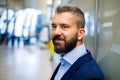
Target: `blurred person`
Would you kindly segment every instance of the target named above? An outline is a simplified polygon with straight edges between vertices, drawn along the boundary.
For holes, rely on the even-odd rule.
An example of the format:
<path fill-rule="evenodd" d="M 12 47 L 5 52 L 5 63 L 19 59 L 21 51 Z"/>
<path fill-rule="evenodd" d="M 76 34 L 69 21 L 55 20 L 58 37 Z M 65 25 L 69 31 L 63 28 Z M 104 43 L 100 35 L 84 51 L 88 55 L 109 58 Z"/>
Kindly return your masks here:
<path fill-rule="evenodd" d="M 52 24 L 52 40 L 54 45 L 54 49 L 56 53 L 61 54 L 60 63 L 55 70 L 51 78 L 51 80 L 104 80 L 104 76 L 102 72 L 94 58 L 92 56 L 90 51 L 86 49 L 84 44 L 83 39 L 85 32 L 84 26 L 85 24 L 84 14 L 78 7 L 71 5 L 62 5 L 58 6 L 53 17 Z"/>
<path fill-rule="evenodd" d="M 14 10 L 10 9 L 6 10 L 8 9 L 3 9 L 3 13 L 1 14 L 0 21 L 0 44 L 4 44 L 3 43 L 7 44 L 8 38 L 9 31 L 8 33 L 9 27 L 6 26 L 10 24 L 9 23 L 12 21 L 12 17 L 13 19 L 15 12 L 14 14 Z M 7 15 L 9 16 L 6 16 Z"/>

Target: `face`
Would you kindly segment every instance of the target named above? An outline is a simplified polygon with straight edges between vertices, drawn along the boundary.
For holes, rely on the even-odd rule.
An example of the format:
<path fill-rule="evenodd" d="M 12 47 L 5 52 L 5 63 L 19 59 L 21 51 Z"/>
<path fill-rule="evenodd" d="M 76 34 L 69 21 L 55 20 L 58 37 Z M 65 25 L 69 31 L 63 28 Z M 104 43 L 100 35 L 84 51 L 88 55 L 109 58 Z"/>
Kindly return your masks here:
<path fill-rule="evenodd" d="M 80 29 L 78 28 L 77 28 L 75 16 L 71 13 L 69 12 L 65 12 L 63 13 L 56 13 L 53 18 L 52 25 L 52 38 L 55 49 L 56 52 L 59 53 L 65 53 L 63 54 L 67 53 L 78 46 L 80 43 L 81 45 L 81 40 L 83 36 L 83 33 L 80 32 L 83 31 L 81 32 L 85 31 Z"/>

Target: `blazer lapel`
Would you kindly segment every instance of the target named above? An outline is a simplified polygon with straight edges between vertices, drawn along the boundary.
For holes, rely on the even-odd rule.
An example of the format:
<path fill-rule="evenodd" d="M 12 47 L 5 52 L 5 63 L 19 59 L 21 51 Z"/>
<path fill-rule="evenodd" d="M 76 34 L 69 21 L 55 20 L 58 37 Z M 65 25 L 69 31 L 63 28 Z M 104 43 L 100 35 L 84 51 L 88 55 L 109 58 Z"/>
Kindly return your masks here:
<path fill-rule="evenodd" d="M 79 58 L 69 69 L 63 76 L 61 80 L 70 80 L 71 76 L 80 68 L 83 64 L 91 59 L 92 59 L 91 55 L 88 51 L 87 54 L 82 57 Z"/>
<path fill-rule="evenodd" d="M 61 64 L 62 63 L 59 63 L 52 76 L 50 80 L 54 80 L 55 76 L 56 75 Z"/>

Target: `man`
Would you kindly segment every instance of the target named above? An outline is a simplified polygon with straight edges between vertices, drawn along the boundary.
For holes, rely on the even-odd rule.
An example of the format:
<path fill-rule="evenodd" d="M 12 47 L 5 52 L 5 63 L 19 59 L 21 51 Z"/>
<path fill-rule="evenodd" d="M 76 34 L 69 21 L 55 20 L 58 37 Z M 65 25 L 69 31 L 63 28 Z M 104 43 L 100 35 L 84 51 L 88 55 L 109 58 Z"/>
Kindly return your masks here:
<path fill-rule="evenodd" d="M 53 18 L 52 25 L 52 40 L 55 48 L 54 48 L 56 52 L 62 56 L 60 60 L 60 63 L 53 74 L 51 78 L 51 80 L 104 80 L 104 77 L 102 72 L 98 66 L 96 62 L 92 57 L 90 51 L 86 50 L 85 46 L 83 42 L 84 32 L 85 34 L 84 25 L 85 25 L 84 14 L 78 7 L 70 5 L 63 5 L 59 6 L 58 6 L 55 12 L 55 14 Z"/>

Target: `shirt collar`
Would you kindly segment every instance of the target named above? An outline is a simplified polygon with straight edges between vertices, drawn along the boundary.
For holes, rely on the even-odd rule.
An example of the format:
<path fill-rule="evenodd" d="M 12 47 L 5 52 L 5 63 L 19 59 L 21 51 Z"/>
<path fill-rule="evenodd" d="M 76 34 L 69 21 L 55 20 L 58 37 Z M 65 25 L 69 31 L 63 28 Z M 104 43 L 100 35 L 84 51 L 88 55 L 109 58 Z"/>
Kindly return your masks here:
<path fill-rule="evenodd" d="M 67 63 L 72 65 L 79 57 L 81 57 L 87 53 L 86 50 L 85 45 L 83 44 L 78 47 L 74 49 L 68 53 L 60 59 L 61 65 L 65 65 L 63 64 Z"/>

